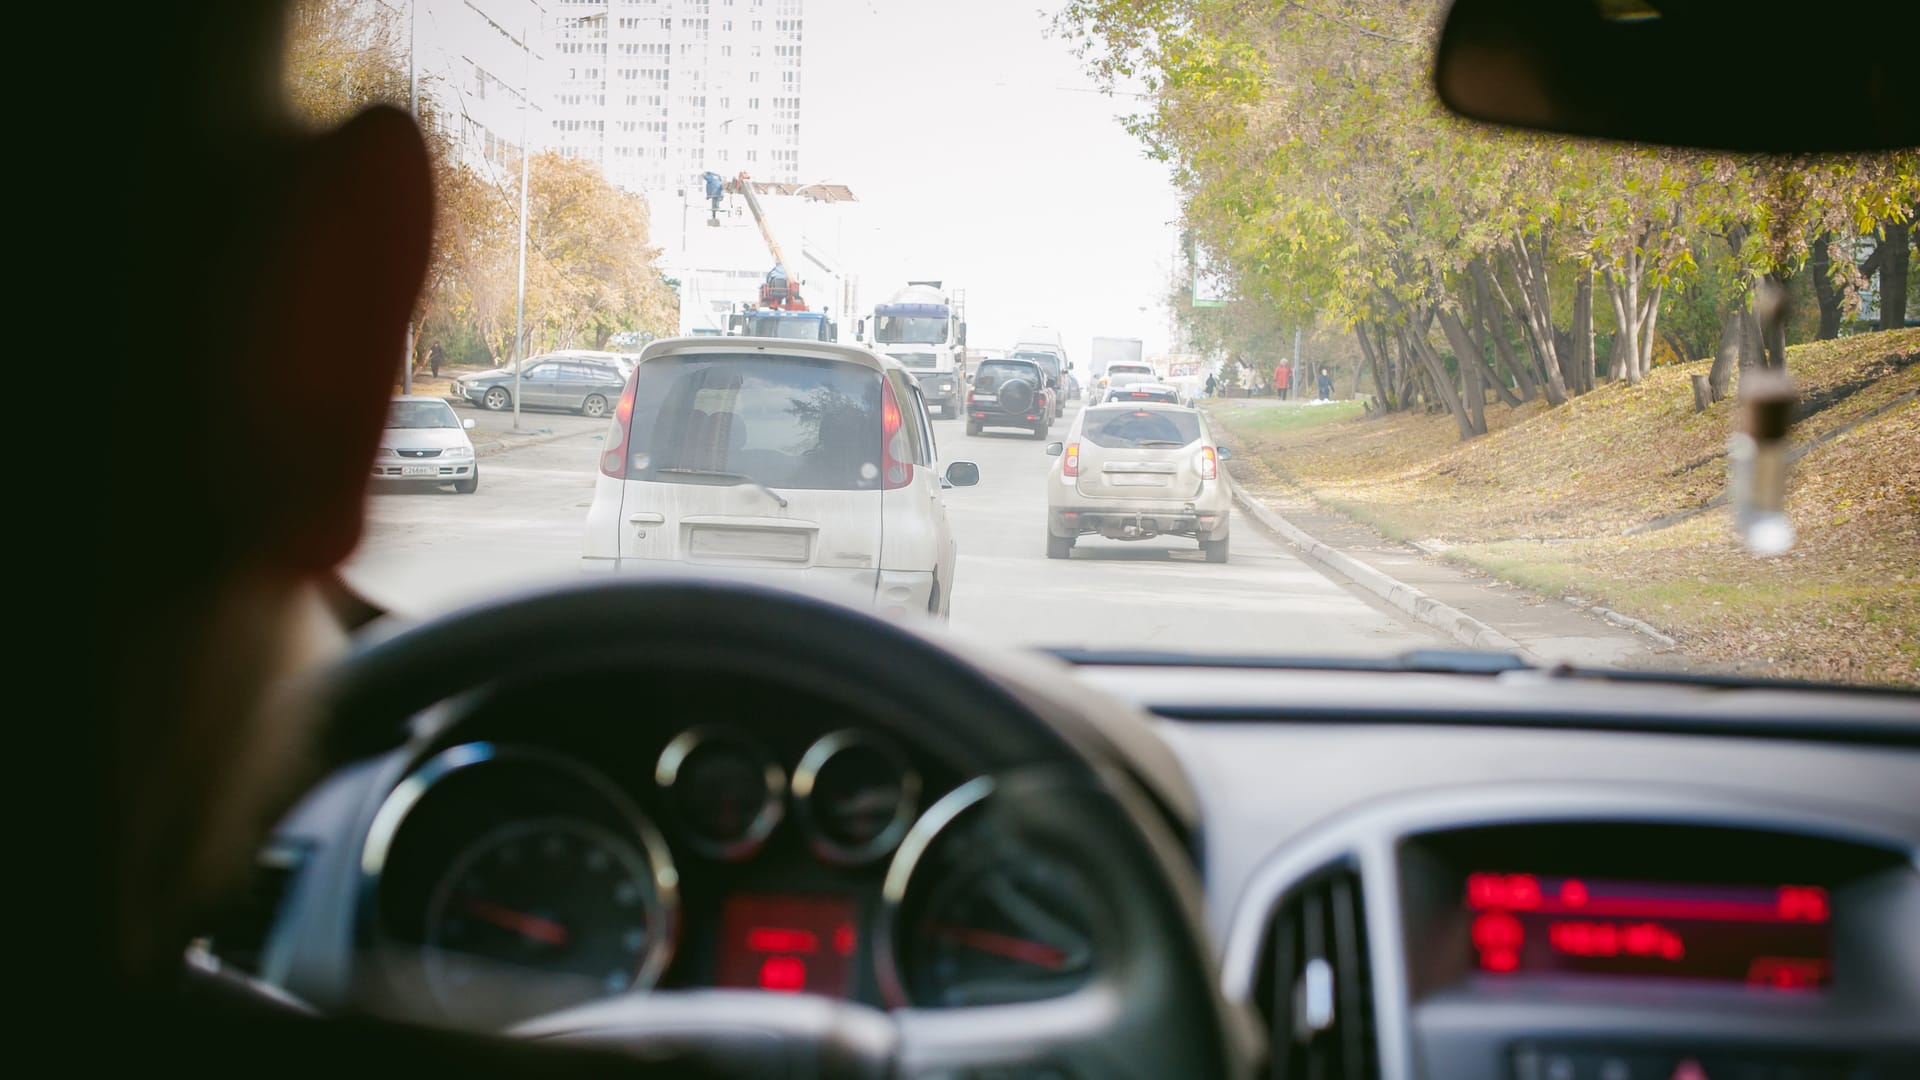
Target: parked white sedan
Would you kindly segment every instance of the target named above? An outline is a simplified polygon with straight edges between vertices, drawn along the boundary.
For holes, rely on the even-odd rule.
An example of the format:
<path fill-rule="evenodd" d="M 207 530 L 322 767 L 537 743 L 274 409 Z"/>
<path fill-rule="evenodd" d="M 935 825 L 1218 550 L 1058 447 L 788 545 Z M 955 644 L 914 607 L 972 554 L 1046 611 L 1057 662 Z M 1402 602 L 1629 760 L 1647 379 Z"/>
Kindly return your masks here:
<path fill-rule="evenodd" d="M 1064 442 L 1049 443 L 1045 451 L 1057 458 L 1048 478 L 1048 558 L 1068 558 L 1079 536 L 1091 533 L 1118 540 L 1146 540 L 1168 535 L 1195 538 L 1209 563 L 1227 562 L 1231 490 L 1219 465 L 1231 452 L 1215 442 L 1204 415 L 1191 407 L 1146 402 L 1091 406 L 1081 411 Z"/>
<path fill-rule="evenodd" d="M 898 361 L 862 347 L 786 339 L 694 337 L 658 341 L 645 347 L 613 413 L 586 527 L 583 562 L 588 571 L 631 572 L 676 565 L 874 604 L 884 612 L 947 614 L 954 582 L 956 548 L 941 489 L 978 483 L 978 467 L 967 461 L 938 466 L 933 431 L 918 382 Z"/>

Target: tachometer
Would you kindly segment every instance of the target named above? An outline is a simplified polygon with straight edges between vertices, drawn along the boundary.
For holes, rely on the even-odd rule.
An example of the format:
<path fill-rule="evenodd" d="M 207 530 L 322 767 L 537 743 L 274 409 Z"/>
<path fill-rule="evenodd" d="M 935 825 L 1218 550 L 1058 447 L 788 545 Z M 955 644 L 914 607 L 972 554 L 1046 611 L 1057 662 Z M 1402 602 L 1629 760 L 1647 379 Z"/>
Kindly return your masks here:
<path fill-rule="evenodd" d="M 505 1020 L 548 1011 L 651 984 L 664 964 L 671 944 L 670 914 L 655 867 L 633 844 L 600 825 L 581 819 L 554 817 L 513 823 L 484 834 L 454 861 L 433 894 L 427 914 L 423 958 L 433 991 L 450 1013 L 479 1020 Z"/>

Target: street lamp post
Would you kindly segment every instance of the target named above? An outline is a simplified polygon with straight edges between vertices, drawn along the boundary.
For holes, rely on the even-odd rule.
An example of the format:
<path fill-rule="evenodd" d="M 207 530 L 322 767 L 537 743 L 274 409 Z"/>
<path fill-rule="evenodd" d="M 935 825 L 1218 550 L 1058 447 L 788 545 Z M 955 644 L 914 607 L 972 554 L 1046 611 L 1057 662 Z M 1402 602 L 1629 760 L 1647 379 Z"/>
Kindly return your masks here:
<path fill-rule="evenodd" d="M 531 153 L 529 138 L 530 112 L 530 50 L 526 50 L 525 70 L 523 74 L 523 87 L 520 101 L 523 120 L 521 146 L 522 164 L 520 182 L 517 290 L 514 359 L 513 427 L 516 432 L 521 426 L 522 371 L 524 367 L 525 339 L 524 332 L 529 165 Z M 527 32 L 523 29 L 522 42 L 528 41 Z"/>

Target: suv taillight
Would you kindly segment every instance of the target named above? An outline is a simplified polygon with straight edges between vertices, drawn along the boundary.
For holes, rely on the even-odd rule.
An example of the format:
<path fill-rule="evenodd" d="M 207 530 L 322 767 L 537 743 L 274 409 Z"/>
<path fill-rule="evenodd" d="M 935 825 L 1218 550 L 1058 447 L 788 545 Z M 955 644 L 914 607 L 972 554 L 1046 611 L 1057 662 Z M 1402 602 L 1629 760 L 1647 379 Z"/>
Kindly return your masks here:
<path fill-rule="evenodd" d="M 614 411 L 611 428 L 606 438 L 607 449 L 603 453 L 599 469 L 604 475 L 618 479 L 626 478 L 628 462 L 627 443 L 634 404 L 639 368 L 637 364 L 633 373 L 628 376 L 625 386 Z"/>
<path fill-rule="evenodd" d="M 1062 473 L 1064 477 L 1077 477 L 1079 469 L 1079 459 L 1080 445 L 1076 442 L 1067 444 L 1063 456 L 1063 468 Z"/>
<path fill-rule="evenodd" d="M 908 438 L 904 428 L 904 418 L 891 381 L 883 376 L 881 465 L 883 489 L 895 489 L 905 487 L 912 479 L 912 466 L 908 449 Z"/>
<path fill-rule="evenodd" d="M 1200 450 L 1198 456 L 1198 467 L 1202 480 L 1213 480 L 1217 478 L 1217 456 L 1215 448 L 1211 446 L 1203 446 Z"/>

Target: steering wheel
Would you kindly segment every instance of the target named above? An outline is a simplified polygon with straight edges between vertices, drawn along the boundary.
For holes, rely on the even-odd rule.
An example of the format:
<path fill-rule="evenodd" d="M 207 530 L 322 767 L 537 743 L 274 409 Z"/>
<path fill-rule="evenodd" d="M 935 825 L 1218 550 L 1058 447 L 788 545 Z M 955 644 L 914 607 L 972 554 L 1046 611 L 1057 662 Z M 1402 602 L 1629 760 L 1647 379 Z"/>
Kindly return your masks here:
<path fill-rule="evenodd" d="M 1099 910 L 1086 913 L 1101 955 L 1090 981 L 1063 997 L 1018 1004 L 885 1011 L 849 1001 L 745 991 L 648 991 L 600 1000 L 525 1021 L 510 1035 L 741 1076 L 962 1078 L 986 1071 L 1015 1078 L 1233 1076 L 1235 1056 L 1200 925 L 1197 876 L 1145 794 L 1068 721 L 1045 715 L 1044 695 L 1020 693 L 912 631 L 824 601 L 740 583 L 667 577 L 561 588 L 473 608 L 361 645 L 336 673 L 328 699 L 337 731 L 362 750 L 386 743 L 417 713 L 512 674 L 582 662 L 645 663 L 689 679 L 721 678 L 744 671 L 847 685 L 895 703 L 931 745 L 958 756 L 990 791 L 967 813 L 984 812 L 990 836 L 1021 836 L 1051 853 L 1069 851 Z"/>

